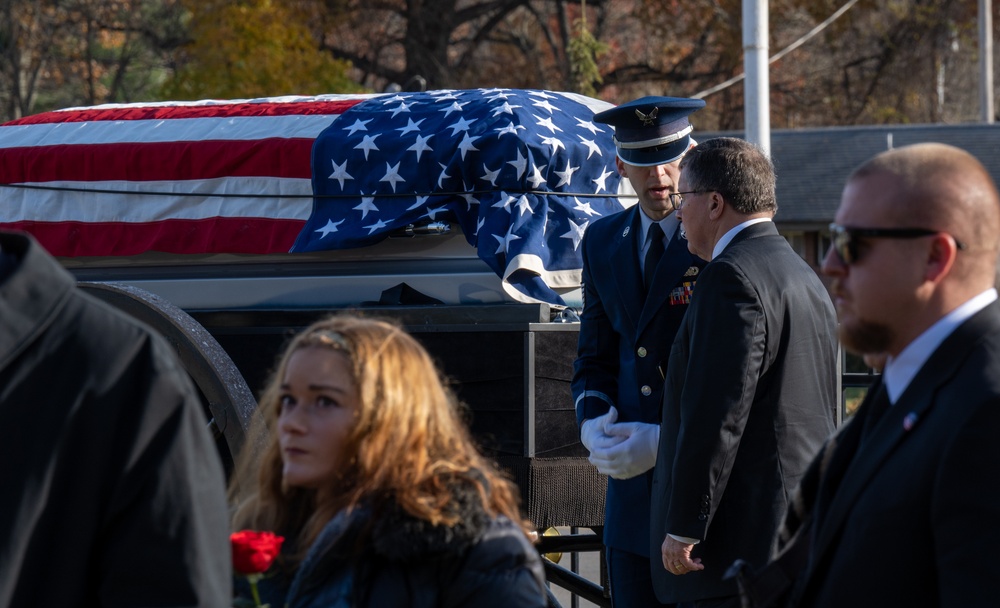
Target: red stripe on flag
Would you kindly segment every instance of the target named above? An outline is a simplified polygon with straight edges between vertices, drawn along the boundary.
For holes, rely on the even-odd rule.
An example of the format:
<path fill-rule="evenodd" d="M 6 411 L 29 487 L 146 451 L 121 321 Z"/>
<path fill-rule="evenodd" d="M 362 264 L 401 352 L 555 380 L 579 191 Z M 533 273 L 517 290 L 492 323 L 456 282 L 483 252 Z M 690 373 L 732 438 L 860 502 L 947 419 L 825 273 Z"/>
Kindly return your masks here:
<path fill-rule="evenodd" d="M 52 111 L 30 116 L 4 123 L 4 126 L 113 120 L 157 120 L 195 118 L 258 116 L 271 116 L 341 114 L 365 99 L 347 99 L 332 101 L 269 102 L 228 103 L 205 105 L 177 105 L 106 107 L 83 108 L 70 111 Z"/>
<path fill-rule="evenodd" d="M 25 221 L 0 224 L 3 229 L 30 232 L 52 255 L 64 257 L 91 256 L 128 256 L 150 251 L 182 254 L 233 253 L 263 254 L 288 252 L 305 222 L 298 220 L 281 220 L 214 217 L 200 220 L 168 220 L 146 223 L 127 223 L 39 222 Z"/>
<path fill-rule="evenodd" d="M 269 138 L 260 140 L 198 141 L 43 146 L 0 149 L 0 183 L 10 184 L 28 182 L 69 181 L 147 181 L 208 179 L 230 176 L 250 177 L 258 176 L 307 179 L 311 178 L 310 155 L 314 139 Z"/>

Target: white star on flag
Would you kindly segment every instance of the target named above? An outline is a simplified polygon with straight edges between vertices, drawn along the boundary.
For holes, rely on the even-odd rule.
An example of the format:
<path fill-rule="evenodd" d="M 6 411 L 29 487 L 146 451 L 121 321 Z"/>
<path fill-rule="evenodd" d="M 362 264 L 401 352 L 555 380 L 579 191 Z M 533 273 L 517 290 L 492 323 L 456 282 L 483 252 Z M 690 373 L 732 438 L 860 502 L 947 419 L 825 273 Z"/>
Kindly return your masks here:
<path fill-rule="evenodd" d="M 401 163 L 397 162 L 396 165 L 390 167 L 388 162 L 386 165 L 386 175 L 378 181 L 383 182 L 389 182 L 394 193 L 396 190 L 396 184 L 400 182 L 405 183 L 406 180 L 399 175 L 399 169 Z"/>
<path fill-rule="evenodd" d="M 320 238 L 323 238 L 327 236 L 331 233 L 339 231 L 337 227 L 346 220 L 342 220 L 336 223 L 329 219 L 328 218 L 327 224 L 323 227 L 314 231 L 320 233 Z"/>
<path fill-rule="evenodd" d="M 459 119 L 459 121 L 449 126 L 448 128 L 452 129 L 451 135 L 454 136 L 459 132 L 467 132 L 471 125 L 476 121 L 470 120 L 466 120 L 464 117 Z"/>
<path fill-rule="evenodd" d="M 559 177 L 559 182 L 554 186 L 557 188 L 571 183 L 572 175 L 581 168 L 579 167 L 571 167 L 568 159 L 566 167 L 563 171 L 554 171 L 555 175 Z"/>
<path fill-rule="evenodd" d="M 461 152 L 462 159 L 465 160 L 466 154 L 471 151 L 478 151 L 478 148 L 474 147 L 473 143 L 477 138 L 472 138 L 466 133 L 463 138 L 459 145 L 459 149 Z"/>
<path fill-rule="evenodd" d="M 404 127 L 395 130 L 400 131 L 400 135 L 404 135 L 412 131 L 420 132 L 419 126 L 425 119 L 415 122 L 410 117 L 408 120 L 408 124 Z"/>
<path fill-rule="evenodd" d="M 362 220 L 366 217 L 368 213 L 372 211 L 377 212 L 379 211 L 378 207 L 374 204 L 374 197 L 372 196 L 362 197 L 362 203 L 352 209 L 362 211 Z"/>
<path fill-rule="evenodd" d="M 540 101 L 534 99 L 533 104 L 536 107 L 541 108 L 545 110 L 551 114 L 556 108 L 547 100 L 544 99 Z"/>
<path fill-rule="evenodd" d="M 505 193 L 501 192 L 501 196 L 493 206 L 493 207 L 498 208 L 504 208 L 509 214 L 511 211 L 511 204 L 516 202 L 516 198 Z"/>
<path fill-rule="evenodd" d="M 575 204 L 573 208 L 574 211 L 577 211 L 587 216 L 600 215 L 597 211 L 595 211 L 589 203 L 585 203 L 581 201 L 576 197 L 572 197 Z"/>
<path fill-rule="evenodd" d="M 520 212 L 519 216 L 522 216 L 533 211 L 531 207 L 530 202 L 526 196 L 522 195 L 518 200 L 517 207 Z"/>
<path fill-rule="evenodd" d="M 565 149 L 565 145 L 562 140 L 557 137 L 543 137 L 542 142 L 543 144 L 551 146 L 551 152 L 553 155 L 560 149 Z"/>
<path fill-rule="evenodd" d="M 423 152 L 429 151 L 433 151 L 431 147 L 426 143 L 433 135 L 424 136 L 418 135 L 414 144 L 407 148 L 407 151 L 412 151 L 416 153 L 417 161 L 419 161 Z"/>
<path fill-rule="evenodd" d="M 563 130 L 554 124 L 551 117 L 542 119 L 540 116 L 534 116 L 537 120 L 536 125 L 549 129 L 553 135 L 557 132 L 562 132 Z"/>
<path fill-rule="evenodd" d="M 606 182 L 607 178 L 615 174 L 616 173 L 605 169 L 599 176 L 592 180 L 596 187 L 595 194 L 603 191 L 607 191 L 607 187 Z"/>
<path fill-rule="evenodd" d="M 577 250 L 587 227 L 589 225 L 589 221 L 585 221 L 581 224 L 578 224 L 571 219 L 568 222 L 571 229 L 559 237 L 571 240 L 573 244 L 573 249 Z"/>
<path fill-rule="evenodd" d="M 538 166 L 532 165 L 533 173 L 528 179 L 532 184 L 533 189 L 537 190 L 540 185 L 546 183 L 546 178 L 541 175 L 541 171 L 545 169 L 547 165 Z"/>
<path fill-rule="evenodd" d="M 358 119 L 350 126 L 343 129 L 348 132 L 348 137 L 349 137 L 358 131 L 367 131 L 366 125 L 374 119 L 368 119 L 363 121 Z"/>
<path fill-rule="evenodd" d="M 500 114 L 514 114 L 514 110 L 522 106 L 516 105 L 512 105 L 505 101 L 500 107 L 494 110 L 493 114 L 494 118 Z"/>
<path fill-rule="evenodd" d="M 480 179 L 490 182 L 491 186 L 496 186 L 496 180 L 500 173 L 500 170 L 491 171 L 484 163 L 483 167 L 484 173 Z"/>
<path fill-rule="evenodd" d="M 596 153 L 598 156 L 602 156 L 602 153 L 600 147 L 593 139 L 589 139 L 581 135 L 578 135 L 582 143 L 586 146 L 588 150 L 587 159 L 589 160 L 592 155 Z"/>
<path fill-rule="evenodd" d="M 513 232 L 515 226 L 511 225 L 505 235 L 502 237 L 498 235 L 492 235 L 498 240 L 500 244 L 495 254 L 501 254 L 506 252 L 509 248 L 510 243 L 514 241 L 522 238 Z"/>
<path fill-rule="evenodd" d="M 338 180 L 341 189 L 344 189 L 344 181 L 349 179 L 353 180 L 354 179 L 346 170 L 347 161 L 345 160 L 342 164 L 338 165 L 335 161 L 331 161 L 334 171 L 329 175 L 328 179 L 334 180 L 332 179 Z"/>
<path fill-rule="evenodd" d="M 363 227 L 369 230 L 369 235 L 370 235 L 381 229 L 386 227 L 389 224 L 380 219 L 373 224 Z"/>
<path fill-rule="evenodd" d="M 375 145 L 374 141 L 380 134 L 380 133 L 373 136 L 365 135 L 363 141 L 357 145 L 354 149 L 359 149 L 364 151 L 365 155 L 365 160 L 368 160 L 369 152 L 373 150 L 377 151 L 379 148 Z"/>
<path fill-rule="evenodd" d="M 516 159 L 511 161 L 507 161 L 507 163 L 513 166 L 517 170 L 516 177 L 519 181 L 527 169 L 527 160 L 521 153 L 520 148 L 516 152 Z"/>

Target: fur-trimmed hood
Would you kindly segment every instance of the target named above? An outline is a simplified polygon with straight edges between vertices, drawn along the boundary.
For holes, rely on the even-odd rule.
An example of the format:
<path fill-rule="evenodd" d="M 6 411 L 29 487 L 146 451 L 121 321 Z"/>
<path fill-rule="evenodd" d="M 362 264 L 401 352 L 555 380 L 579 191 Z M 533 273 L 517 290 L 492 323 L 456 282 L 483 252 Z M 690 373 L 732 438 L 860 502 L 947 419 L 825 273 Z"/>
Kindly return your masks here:
<path fill-rule="evenodd" d="M 367 505 L 339 513 L 325 526 L 302 563 L 289 591 L 290 606 L 333 606 L 350 605 L 375 606 L 394 599 L 380 595 L 377 602 L 370 594 L 378 578 L 379 594 L 391 594 L 393 589 L 406 590 L 420 589 L 421 601 L 434 605 L 438 593 L 450 593 L 510 597 L 511 591 L 503 588 L 513 580 L 519 581 L 513 593 L 523 593 L 528 606 L 543 587 L 544 577 L 537 554 L 516 523 L 503 516 L 493 517 L 487 513 L 476 485 L 456 478 L 452 483 L 448 514 L 458 518 L 455 526 L 433 525 L 406 512 L 394 501 Z"/>
<path fill-rule="evenodd" d="M 425 520 L 415 518 L 394 503 L 377 521 L 371 531 L 370 548 L 375 554 L 393 561 L 406 561 L 417 557 L 445 553 L 462 553 L 481 537 L 490 524 L 491 518 L 484 510 L 479 493 L 470 483 L 455 484 L 453 491 L 454 500 L 449 509 L 450 514 L 458 515 L 458 522 L 455 526 L 433 525 Z"/>
<path fill-rule="evenodd" d="M 435 526 L 406 514 L 398 505 L 383 508 L 377 515 L 370 506 L 340 513 L 326 526 L 300 567 L 287 597 L 290 608 L 373 608 L 385 606 L 405 608 L 543 608 L 547 605 L 543 568 L 538 554 L 516 523 L 503 516 L 491 517 L 487 515 L 473 484 L 461 484 L 450 505 L 460 521 L 454 526 Z"/>

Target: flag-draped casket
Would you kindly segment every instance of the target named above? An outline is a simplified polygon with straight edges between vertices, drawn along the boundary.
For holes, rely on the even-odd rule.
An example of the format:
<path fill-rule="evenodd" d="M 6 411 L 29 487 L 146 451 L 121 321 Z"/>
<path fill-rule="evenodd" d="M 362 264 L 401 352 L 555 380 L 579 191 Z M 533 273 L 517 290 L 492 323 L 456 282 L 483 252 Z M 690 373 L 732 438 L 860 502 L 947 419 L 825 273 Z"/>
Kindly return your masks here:
<path fill-rule="evenodd" d="M 54 256 L 135 256 L 150 252 L 185 254 L 244 254 L 301 253 L 367 247 L 410 226 L 439 222 L 457 227 L 481 260 L 502 279 L 503 289 L 513 301 L 564 304 L 559 293 L 580 284 L 580 239 L 590 222 L 635 201 L 618 195 L 622 182 L 615 168 L 611 129 L 591 119 L 609 104 L 574 94 L 534 90 L 480 89 L 397 94 L 266 98 L 253 100 L 112 104 L 42 113 L 0 125 L 0 227 L 31 231 Z"/>

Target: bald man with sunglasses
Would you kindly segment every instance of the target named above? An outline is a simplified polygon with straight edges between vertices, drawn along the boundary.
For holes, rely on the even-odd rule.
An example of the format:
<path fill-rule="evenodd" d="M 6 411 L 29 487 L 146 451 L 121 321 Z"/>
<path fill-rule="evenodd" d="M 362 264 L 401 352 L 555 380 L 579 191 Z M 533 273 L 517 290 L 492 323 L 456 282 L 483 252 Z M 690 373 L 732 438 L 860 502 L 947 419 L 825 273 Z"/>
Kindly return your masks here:
<path fill-rule="evenodd" d="M 770 564 L 791 580 L 792 605 L 821 608 L 893 606 L 997 606 L 998 599 L 1000 528 L 1000 439 L 1000 306 L 994 286 L 1000 229 L 1000 197 L 990 175 L 979 161 L 961 149 L 941 144 L 919 144 L 884 152 L 861 166 L 848 179 L 833 228 L 833 243 L 823 262 L 823 272 L 832 278 L 832 293 L 840 318 L 839 335 L 844 348 L 857 353 L 887 352 L 885 368 L 852 419 L 830 440 L 803 480 L 797 507 L 789 512 L 780 540 L 779 558 Z"/>

